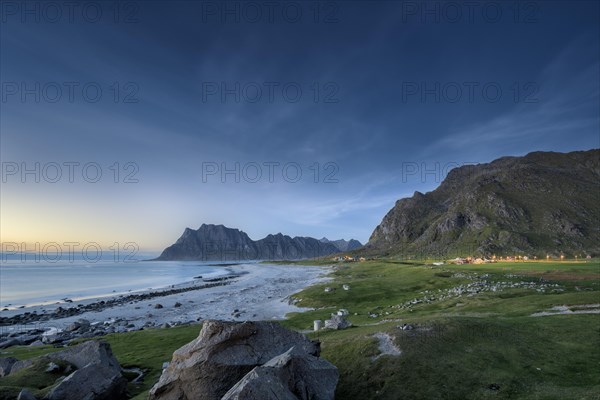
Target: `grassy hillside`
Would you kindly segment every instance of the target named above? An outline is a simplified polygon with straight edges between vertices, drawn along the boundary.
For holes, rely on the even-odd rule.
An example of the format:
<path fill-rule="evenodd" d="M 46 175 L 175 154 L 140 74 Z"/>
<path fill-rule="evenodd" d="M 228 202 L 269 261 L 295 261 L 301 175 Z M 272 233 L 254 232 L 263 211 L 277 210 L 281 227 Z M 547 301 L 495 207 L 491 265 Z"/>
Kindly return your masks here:
<path fill-rule="evenodd" d="M 322 341 L 323 356 L 338 366 L 341 376 L 337 392 L 337 399 L 599 399 L 600 392 L 600 314 L 570 314 L 533 317 L 533 313 L 549 311 L 556 306 L 569 306 L 572 311 L 587 310 L 581 305 L 600 304 L 600 262 L 576 262 L 503 263 L 479 265 L 450 265 L 434 266 L 427 263 L 408 263 L 389 260 L 338 264 L 330 282 L 309 288 L 295 295 L 299 305 L 318 309 L 290 316 L 283 324 L 295 330 L 309 330 L 314 319 L 324 319 L 340 308 L 347 308 L 354 327 L 341 331 L 326 331 L 308 334 Z M 159 376 L 162 362 L 170 360 L 172 351 L 195 338 L 201 328 L 197 325 L 167 329 L 157 329 L 107 336 L 119 361 L 126 367 L 138 366 L 148 373 L 140 386 L 130 385 L 131 393 L 141 399 Z M 398 356 L 379 356 L 378 339 L 371 335 L 380 332 L 388 333 L 402 353 Z M 14 347 L 4 350 L 2 355 L 28 358 L 54 348 L 34 349 Z M 404 324 L 413 325 L 413 330 L 398 329 Z M 324 292 L 325 287 L 336 288 L 334 292 Z M 341 288 L 344 284 L 351 286 L 347 292 Z"/>
<path fill-rule="evenodd" d="M 430 255 L 438 254 L 444 257 L 478 255 L 523 255 L 543 257 L 547 254 L 573 256 L 600 255 L 600 201 L 600 149 L 581 152 L 562 153 L 546 152 L 535 152 L 522 157 L 505 157 L 486 164 L 468 165 L 451 170 L 438 188 L 425 194 L 416 192 L 412 197 L 398 200 L 374 231 L 367 246 L 360 252 L 365 255 L 416 257 L 421 254 Z"/>

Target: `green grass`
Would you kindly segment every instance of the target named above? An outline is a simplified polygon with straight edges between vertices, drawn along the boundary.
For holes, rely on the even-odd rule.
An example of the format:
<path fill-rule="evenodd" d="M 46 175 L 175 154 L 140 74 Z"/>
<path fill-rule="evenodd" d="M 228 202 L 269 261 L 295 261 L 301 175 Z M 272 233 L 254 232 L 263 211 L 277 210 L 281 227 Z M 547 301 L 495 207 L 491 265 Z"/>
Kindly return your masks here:
<path fill-rule="evenodd" d="M 0 399 L 13 399 L 17 397 L 22 388 L 26 387 L 30 392 L 36 396 L 42 397 L 49 392 L 54 385 L 57 379 L 63 375 L 62 372 L 69 368 L 75 368 L 62 360 L 55 363 L 59 366 L 59 370 L 52 372 L 46 372 L 49 361 L 41 359 L 35 361 L 30 367 L 19 371 L 6 377 L 0 378 L 2 384 L 0 387 Z"/>
<path fill-rule="evenodd" d="M 283 324 L 293 329 L 310 329 L 313 319 L 326 319 L 332 311 L 342 308 L 350 310 L 349 319 L 356 327 L 343 331 L 333 331 L 309 334 L 322 340 L 323 356 L 338 366 L 341 376 L 337 391 L 337 398 L 353 399 L 600 399 L 600 318 L 599 314 L 560 315 L 544 317 L 530 317 L 532 313 L 547 310 L 556 305 L 600 304 L 600 263 L 545 262 L 515 263 L 511 262 L 480 265 L 450 265 L 434 266 L 416 262 L 410 263 L 384 260 L 375 262 L 340 264 L 332 275 L 334 281 L 307 289 L 295 295 L 301 305 L 319 308 L 313 311 L 291 315 Z M 499 292 L 484 292 L 471 297 L 464 296 L 403 309 L 393 307 L 419 296 L 423 290 L 437 291 L 467 283 L 469 274 L 488 275 L 491 282 L 518 281 L 558 284 L 564 291 L 542 293 L 529 289 L 510 289 Z M 396 338 L 395 344 L 403 351 L 400 357 L 384 356 L 374 361 L 373 356 L 378 354 L 377 341 L 371 335 L 376 332 L 387 332 Z M 415 324 L 417 330 L 403 331 L 397 327 L 403 323 Z M 323 292 L 326 286 L 337 288 L 333 293 Z M 377 318 L 369 318 L 368 312 L 380 314 Z M 342 290 L 343 283 L 351 286 L 349 291 Z"/>
<path fill-rule="evenodd" d="M 109 343 L 121 366 L 125 368 L 134 367 L 141 368 L 145 374 L 143 381 L 138 385 L 129 384 L 128 389 L 129 394 L 135 399 L 146 399 L 148 390 L 155 384 L 161 374 L 163 362 L 171 360 L 173 352 L 178 348 L 196 338 L 201 328 L 200 324 L 162 329 L 154 329 L 118 334 L 107 335 L 101 338 Z M 27 359 L 59 350 L 51 346 L 40 346 L 33 349 L 25 346 L 15 346 L 3 351 L 1 356 L 5 357 L 10 356 L 20 359 Z M 10 377 L 0 378 L 0 387 L 15 386 L 6 380 Z"/>
<path fill-rule="evenodd" d="M 342 331 L 324 331 L 308 334 L 322 341 L 322 356 L 336 365 L 340 372 L 337 399 L 600 399 L 600 314 L 579 314 L 531 317 L 532 313 L 549 310 L 552 306 L 600 303 L 600 262 L 544 262 L 433 266 L 426 262 L 409 262 L 382 260 L 357 263 L 334 263 L 320 259 L 313 263 L 336 266 L 332 281 L 308 288 L 295 295 L 299 306 L 316 308 L 307 312 L 290 314 L 283 325 L 296 330 L 311 329 L 313 320 L 328 318 L 331 312 L 343 307 L 350 311 L 349 319 L 356 326 Z M 105 336 L 123 367 L 140 367 L 147 373 L 141 385 L 129 385 L 129 392 L 136 399 L 143 399 L 160 374 L 162 363 L 170 360 L 174 350 L 197 337 L 200 325 L 166 329 L 155 329 Z M 471 297 L 464 296 L 399 308 L 400 304 L 421 296 L 425 289 L 434 293 L 470 283 L 473 276 L 485 275 L 490 282 L 527 282 L 558 284 L 563 291 L 541 293 L 531 289 L 518 288 L 494 292 L 483 292 Z M 400 357 L 385 356 L 375 359 L 379 353 L 377 340 L 370 335 L 378 332 L 389 332 L 402 352 Z M 44 345 L 38 348 L 14 347 L 2 351 L 2 355 L 25 359 L 58 349 Z M 14 384 L 0 379 L 0 392 L 15 389 Z M 413 324 L 417 329 L 405 332 L 397 327 L 403 323 Z M 324 292 L 325 287 L 337 288 L 332 294 Z M 351 286 L 349 292 L 342 289 L 343 283 Z M 376 313 L 379 317 L 371 318 L 368 313 Z"/>
<path fill-rule="evenodd" d="M 600 391 L 600 379 L 596 374 L 600 360 L 598 337 L 598 329 L 588 329 L 597 320 L 596 316 L 559 316 L 546 319 L 525 317 L 518 319 L 470 318 L 412 319 L 428 331 L 400 331 L 394 322 L 375 326 L 353 328 L 342 332 L 327 332 L 319 335 L 323 345 L 323 356 L 339 367 L 341 375 L 336 397 L 343 399 L 401 399 L 483 399 L 487 398 L 510 399 L 515 398 L 532 399 L 536 398 L 557 399 L 596 399 Z M 372 357 L 378 353 L 376 342 L 370 335 L 378 331 L 388 332 L 396 337 L 396 343 L 403 353 L 400 357 L 385 356 L 373 362 Z M 490 390 L 490 385 L 499 385 L 500 391 Z"/>

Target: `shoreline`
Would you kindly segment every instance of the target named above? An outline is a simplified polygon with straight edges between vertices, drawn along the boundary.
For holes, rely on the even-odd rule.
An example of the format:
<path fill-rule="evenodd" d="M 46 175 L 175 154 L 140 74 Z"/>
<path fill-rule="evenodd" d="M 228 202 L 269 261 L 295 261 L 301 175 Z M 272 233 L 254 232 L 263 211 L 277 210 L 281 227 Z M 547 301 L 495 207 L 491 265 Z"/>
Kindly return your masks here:
<path fill-rule="evenodd" d="M 26 336 L 23 345 L 40 340 L 29 333 L 42 334 L 47 340 L 49 331 L 52 336 L 59 336 L 75 323 L 82 320 L 94 326 L 93 335 L 99 335 L 116 332 L 124 332 L 159 326 L 165 327 L 198 322 L 205 319 L 216 319 L 236 321 L 284 319 L 287 313 L 304 310 L 288 302 L 289 296 L 311 285 L 330 280 L 327 276 L 332 269 L 328 266 L 282 265 L 268 264 L 241 264 L 237 266 L 229 266 L 230 272 L 226 275 L 185 282 L 156 289 L 74 302 L 40 305 L 0 312 L 0 337 L 10 337 Z M 66 340 L 79 337 L 65 334 Z"/>
<path fill-rule="evenodd" d="M 153 291 L 157 291 L 189 284 L 207 282 L 211 279 L 217 279 L 229 276 L 236 275 L 231 266 L 244 264 L 241 263 L 237 264 L 216 264 L 198 265 L 201 267 L 208 267 L 215 268 L 218 270 L 202 273 L 198 277 L 191 274 L 188 277 L 166 283 L 164 282 L 146 282 L 149 284 L 143 286 L 138 283 L 133 282 L 129 288 L 121 287 L 114 289 L 103 286 L 103 291 L 96 288 L 89 288 L 83 289 L 82 293 L 76 294 L 66 292 L 50 294 L 31 299 L 7 299 L 6 296 L 1 297 L 2 303 L 0 307 L 0 317 L 4 316 L 9 312 L 28 310 L 37 307 L 52 307 L 58 304 L 63 304 L 77 302 L 78 303 L 104 300 L 119 296 L 125 296 Z M 73 292 L 72 287 L 69 291 Z M 87 289 L 88 293 L 84 294 Z"/>

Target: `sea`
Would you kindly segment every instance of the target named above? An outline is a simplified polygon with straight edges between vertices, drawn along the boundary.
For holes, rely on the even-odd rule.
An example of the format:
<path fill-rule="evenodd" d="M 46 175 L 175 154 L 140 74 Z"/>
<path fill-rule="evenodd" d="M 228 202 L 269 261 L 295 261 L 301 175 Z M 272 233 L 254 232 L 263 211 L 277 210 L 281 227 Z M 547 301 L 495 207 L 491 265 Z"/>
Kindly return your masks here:
<path fill-rule="evenodd" d="M 108 257 L 99 260 L 67 259 L 54 261 L 12 255 L 8 258 L 1 253 L 2 259 L 0 266 L 0 308 L 14 309 L 19 307 L 54 303 L 68 299 L 74 301 L 122 294 L 165 287 L 192 281 L 195 277 L 213 278 L 231 274 L 231 262 L 225 263 L 189 261 L 148 261 L 142 257 L 125 261 L 116 261 Z"/>

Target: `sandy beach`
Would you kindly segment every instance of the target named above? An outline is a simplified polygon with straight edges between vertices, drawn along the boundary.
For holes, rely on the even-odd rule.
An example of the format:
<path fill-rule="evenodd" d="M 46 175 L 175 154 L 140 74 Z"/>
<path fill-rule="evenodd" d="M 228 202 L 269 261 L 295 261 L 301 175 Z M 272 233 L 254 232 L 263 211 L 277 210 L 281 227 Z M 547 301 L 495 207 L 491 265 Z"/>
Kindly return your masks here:
<path fill-rule="evenodd" d="M 229 274 L 220 276 L 218 280 L 210 279 L 200 279 L 146 292 L 146 295 L 155 294 L 141 300 L 123 301 L 124 295 L 89 299 L 72 302 L 63 302 L 2 311 L 0 317 L 18 319 L 26 313 L 44 315 L 41 321 L 0 327 L 5 333 L 16 330 L 27 330 L 33 328 L 44 330 L 62 330 L 77 320 L 85 319 L 94 324 L 112 325 L 117 333 L 152 326 L 175 325 L 209 319 L 234 320 L 262 320 L 283 319 L 287 313 L 303 310 L 288 303 L 289 296 L 310 285 L 328 280 L 326 275 L 331 271 L 331 267 L 259 264 L 241 264 L 228 266 Z M 77 314 L 63 318 L 56 318 L 59 307 L 63 310 L 77 308 Z M 110 300 L 114 300 L 114 306 L 105 306 Z M 103 305 L 92 311 L 84 311 L 92 307 Z M 168 294 L 174 291 L 179 293 Z"/>

